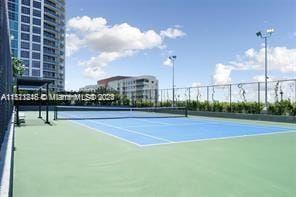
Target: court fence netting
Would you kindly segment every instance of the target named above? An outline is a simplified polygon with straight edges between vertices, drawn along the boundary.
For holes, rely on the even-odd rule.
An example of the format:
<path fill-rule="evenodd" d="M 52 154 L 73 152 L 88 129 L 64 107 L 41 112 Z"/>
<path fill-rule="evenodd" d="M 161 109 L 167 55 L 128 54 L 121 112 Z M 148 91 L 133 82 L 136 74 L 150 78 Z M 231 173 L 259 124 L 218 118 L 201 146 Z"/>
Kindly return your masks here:
<path fill-rule="evenodd" d="M 144 107 L 140 108 L 132 107 L 98 107 L 76 106 L 56 106 L 54 110 L 54 120 L 72 120 L 95 119 L 114 119 L 137 118 L 168 118 L 187 117 L 187 108 L 183 107 Z"/>
<path fill-rule="evenodd" d="M 0 197 L 11 197 L 13 192 L 13 158 L 14 136 L 14 122 L 13 103 L 10 101 L 2 101 L 1 99 L 0 104 Z M 0 95 L 7 95 L 12 93 L 13 89 L 13 76 L 11 55 L 8 16 L 7 8 L 8 8 L 7 0 L 1 0 L 0 3 L 0 61 Z"/>

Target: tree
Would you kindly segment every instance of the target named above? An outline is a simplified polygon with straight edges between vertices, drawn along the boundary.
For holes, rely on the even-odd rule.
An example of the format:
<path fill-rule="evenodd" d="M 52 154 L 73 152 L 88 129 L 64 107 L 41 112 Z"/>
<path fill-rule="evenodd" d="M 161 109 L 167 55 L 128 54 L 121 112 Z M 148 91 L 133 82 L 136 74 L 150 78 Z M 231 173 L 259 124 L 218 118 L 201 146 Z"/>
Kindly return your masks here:
<path fill-rule="evenodd" d="M 19 59 L 15 57 L 13 57 L 12 60 L 13 71 L 13 75 L 14 77 L 18 77 L 23 75 L 25 71 L 25 67 L 20 59 Z"/>

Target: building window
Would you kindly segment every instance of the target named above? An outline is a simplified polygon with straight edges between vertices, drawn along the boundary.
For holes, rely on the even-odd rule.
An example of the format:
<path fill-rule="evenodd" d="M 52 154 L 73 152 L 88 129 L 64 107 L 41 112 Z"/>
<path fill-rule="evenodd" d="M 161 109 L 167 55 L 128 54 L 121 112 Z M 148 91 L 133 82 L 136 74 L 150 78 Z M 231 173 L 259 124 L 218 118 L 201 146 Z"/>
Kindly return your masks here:
<path fill-rule="evenodd" d="M 18 28 L 18 22 L 12 21 L 10 21 L 9 25 L 10 23 L 10 29 L 15 30 L 19 29 Z"/>
<path fill-rule="evenodd" d="M 33 18 L 33 24 L 35 25 L 39 25 L 40 27 L 41 23 L 41 20 L 36 18 Z"/>
<path fill-rule="evenodd" d="M 30 32 L 30 26 L 25 24 L 22 24 L 21 26 L 21 30 L 26 32 Z"/>
<path fill-rule="evenodd" d="M 8 3 L 8 10 L 14 12 L 18 12 L 18 9 L 16 8 L 18 8 L 16 4 L 9 2 Z"/>
<path fill-rule="evenodd" d="M 37 77 L 41 76 L 40 75 L 40 70 L 38 70 L 32 69 L 32 76 Z"/>
<path fill-rule="evenodd" d="M 12 31 L 10 32 L 13 39 L 14 40 L 18 40 L 18 32 L 16 31 Z"/>
<path fill-rule="evenodd" d="M 40 34 L 41 32 L 41 28 L 34 26 L 33 27 L 33 33 Z"/>
<path fill-rule="evenodd" d="M 29 52 L 27 51 L 21 51 L 21 57 L 24 58 L 29 58 Z"/>
<path fill-rule="evenodd" d="M 13 56 L 17 57 L 18 55 L 18 50 L 14 49 L 11 49 Z"/>
<path fill-rule="evenodd" d="M 25 23 L 30 23 L 30 17 L 22 15 L 21 17 L 21 21 Z"/>
<path fill-rule="evenodd" d="M 26 68 L 23 74 L 25 76 L 29 76 L 29 69 Z"/>
<path fill-rule="evenodd" d="M 11 47 L 13 48 L 17 48 L 18 46 L 18 41 L 16 40 L 12 40 L 11 43 Z"/>
<path fill-rule="evenodd" d="M 33 6 L 34 8 L 38 8 L 41 9 L 41 3 L 36 1 L 33 1 Z"/>
<path fill-rule="evenodd" d="M 13 21 L 17 20 L 18 16 L 16 13 L 13 13 L 9 12 L 9 19 L 11 20 L 15 20 Z"/>
<path fill-rule="evenodd" d="M 25 5 L 30 6 L 30 0 L 22 0 L 22 4 Z"/>
<path fill-rule="evenodd" d="M 41 17 L 41 11 L 34 9 L 33 12 L 33 16 L 37 17 Z"/>
<path fill-rule="evenodd" d="M 31 15 L 30 14 L 30 8 L 24 7 L 21 8 L 23 14 Z"/>
<path fill-rule="evenodd" d="M 22 64 L 26 67 L 29 67 L 29 60 L 22 60 Z"/>
<path fill-rule="evenodd" d="M 29 34 L 23 33 L 21 33 L 21 39 L 24 40 L 30 40 L 30 38 Z"/>
<path fill-rule="evenodd" d="M 30 44 L 27 42 L 21 42 L 21 48 L 24 49 L 29 49 L 30 48 Z"/>
<path fill-rule="evenodd" d="M 40 61 L 32 61 L 32 67 L 35 68 L 40 68 Z"/>
<path fill-rule="evenodd" d="M 40 51 L 40 47 L 41 49 L 40 44 L 37 44 L 33 43 L 32 48 L 32 49 L 36 51 Z"/>
<path fill-rule="evenodd" d="M 32 39 L 35 43 L 36 42 L 40 43 L 41 41 L 41 40 L 40 36 L 34 35 L 33 34 Z"/>
<path fill-rule="evenodd" d="M 33 60 L 34 59 L 38 59 L 39 61 L 40 57 L 40 53 L 33 52 L 32 55 Z"/>

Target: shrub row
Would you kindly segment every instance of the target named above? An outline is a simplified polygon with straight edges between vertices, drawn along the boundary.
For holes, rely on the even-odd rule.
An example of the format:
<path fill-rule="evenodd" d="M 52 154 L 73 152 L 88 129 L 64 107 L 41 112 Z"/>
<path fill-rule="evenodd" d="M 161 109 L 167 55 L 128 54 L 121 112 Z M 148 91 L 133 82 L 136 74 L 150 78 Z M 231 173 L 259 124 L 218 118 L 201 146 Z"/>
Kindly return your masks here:
<path fill-rule="evenodd" d="M 255 102 L 234 102 L 230 104 L 229 102 L 215 102 L 211 103 L 204 101 L 206 102 L 189 101 L 185 101 L 183 102 L 178 102 L 177 101 L 176 106 L 181 107 L 186 107 L 187 105 L 188 110 L 206 111 L 211 112 L 226 112 L 235 113 L 256 114 L 260 114 L 264 108 L 264 104 L 262 103 L 259 104 Z M 278 102 L 274 103 L 269 103 L 268 108 L 268 113 L 274 115 L 281 115 L 296 116 L 296 102 L 292 102 L 288 100 Z M 161 106 L 172 106 L 172 102 L 166 102 L 158 104 Z"/>

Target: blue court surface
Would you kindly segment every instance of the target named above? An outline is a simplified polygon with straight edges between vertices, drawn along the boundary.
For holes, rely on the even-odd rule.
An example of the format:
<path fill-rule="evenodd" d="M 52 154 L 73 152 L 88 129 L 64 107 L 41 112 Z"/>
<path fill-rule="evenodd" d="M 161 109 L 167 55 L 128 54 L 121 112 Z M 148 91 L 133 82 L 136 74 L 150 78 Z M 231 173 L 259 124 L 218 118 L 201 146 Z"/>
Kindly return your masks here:
<path fill-rule="evenodd" d="M 97 119 L 71 120 L 73 122 L 84 126 L 125 141 L 142 147 L 147 146 L 178 143 L 198 141 L 206 140 L 223 139 L 241 137 L 263 135 L 288 132 L 296 132 L 296 129 L 292 129 L 287 127 L 263 125 L 248 123 L 242 123 L 229 120 L 228 121 L 216 119 L 196 118 L 189 118 L 183 117 L 181 118 L 134 118 L 112 119 Z"/>

